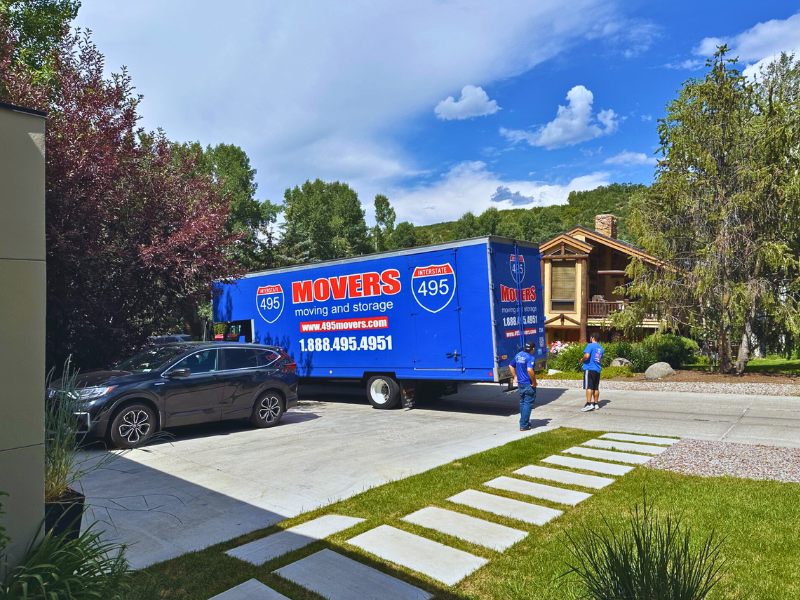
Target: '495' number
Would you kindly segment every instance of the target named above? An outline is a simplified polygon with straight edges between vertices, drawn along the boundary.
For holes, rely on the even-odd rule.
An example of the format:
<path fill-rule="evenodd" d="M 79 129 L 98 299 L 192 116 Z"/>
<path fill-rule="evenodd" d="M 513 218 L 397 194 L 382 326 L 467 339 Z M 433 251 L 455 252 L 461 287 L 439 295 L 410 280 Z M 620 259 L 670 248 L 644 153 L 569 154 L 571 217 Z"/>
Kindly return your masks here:
<path fill-rule="evenodd" d="M 423 281 L 417 291 L 417 293 L 423 296 L 434 295 L 440 294 L 441 295 L 445 295 L 449 294 L 450 290 L 446 279 L 440 279 L 438 280 L 433 280 Z"/>
<path fill-rule="evenodd" d="M 271 296 L 266 298 L 262 298 L 259 305 L 261 309 L 270 310 L 279 309 L 281 305 L 281 299 L 275 296 Z"/>

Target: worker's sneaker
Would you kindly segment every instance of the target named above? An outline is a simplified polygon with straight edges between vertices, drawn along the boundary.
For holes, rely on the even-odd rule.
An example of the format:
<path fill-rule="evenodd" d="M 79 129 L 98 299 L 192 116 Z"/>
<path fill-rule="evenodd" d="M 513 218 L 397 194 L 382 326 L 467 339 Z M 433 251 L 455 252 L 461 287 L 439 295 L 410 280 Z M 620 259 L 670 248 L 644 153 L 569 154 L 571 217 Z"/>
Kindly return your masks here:
<path fill-rule="evenodd" d="M 593 407 L 593 405 L 591 403 L 587 402 L 583 408 L 581 410 L 582 412 L 586 412 L 594 410 Z"/>
<path fill-rule="evenodd" d="M 528 426 L 520 428 L 520 431 L 528 431 L 532 429 L 530 425 L 528 425 Z"/>
<path fill-rule="evenodd" d="M 595 411 L 599 410 L 599 404 L 595 403 L 593 405 L 593 410 Z"/>

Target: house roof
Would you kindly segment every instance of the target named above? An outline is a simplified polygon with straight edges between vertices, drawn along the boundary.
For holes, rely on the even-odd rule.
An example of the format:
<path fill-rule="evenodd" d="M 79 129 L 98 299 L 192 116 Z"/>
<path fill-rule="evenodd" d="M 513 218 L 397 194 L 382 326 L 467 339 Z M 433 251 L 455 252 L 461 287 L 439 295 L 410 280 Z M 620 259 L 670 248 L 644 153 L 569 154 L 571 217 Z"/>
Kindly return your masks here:
<path fill-rule="evenodd" d="M 562 233 L 544 243 L 540 244 L 539 248 L 542 253 L 547 250 L 559 246 L 562 242 L 568 245 L 584 252 L 584 253 L 588 253 L 593 249 L 593 245 L 573 237 L 565 233 Z"/>
<path fill-rule="evenodd" d="M 574 235 L 579 235 L 584 236 L 587 240 L 591 240 L 608 246 L 628 255 L 637 257 L 646 262 L 656 265 L 663 264 L 663 261 L 647 253 L 643 250 L 634 245 L 615 238 L 610 237 L 593 230 L 588 229 L 581 226 L 577 226 L 558 236 L 552 240 L 558 239 L 561 236 L 567 236 L 574 239 Z M 540 249 L 549 247 L 551 240 L 539 245 Z"/>

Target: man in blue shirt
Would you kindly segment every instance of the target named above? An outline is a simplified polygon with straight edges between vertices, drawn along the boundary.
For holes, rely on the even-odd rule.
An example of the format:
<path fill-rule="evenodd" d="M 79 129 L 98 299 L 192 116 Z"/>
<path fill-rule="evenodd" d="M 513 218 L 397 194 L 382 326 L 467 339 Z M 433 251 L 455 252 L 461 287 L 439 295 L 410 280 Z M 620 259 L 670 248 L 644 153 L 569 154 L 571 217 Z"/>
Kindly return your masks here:
<path fill-rule="evenodd" d="M 583 379 L 583 386 L 586 391 L 586 404 L 581 410 L 584 412 L 595 410 L 599 410 L 598 399 L 599 401 L 599 385 L 601 370 L 601 363 L 604 351 L 598 342 L 598 336 L 595 332 L 590 335 L 590 343 L 585 347 L 583 356 L 581 360 L 584 378 Z"/>
<path fill-rule="evenodd" d="M 509 366 L 512 375 L 515 381 L 518 385 L 520 400 L 520 431 L 527 431 L 531 429 L 530 422 L 530 416 L 536 397 L 536 388 L 537 384 L 535 372 L 535 361 L 534 357 L 531 353 L 535 347 L 534 342 L 526 342 L 523 350 L 516 355 Z"/>

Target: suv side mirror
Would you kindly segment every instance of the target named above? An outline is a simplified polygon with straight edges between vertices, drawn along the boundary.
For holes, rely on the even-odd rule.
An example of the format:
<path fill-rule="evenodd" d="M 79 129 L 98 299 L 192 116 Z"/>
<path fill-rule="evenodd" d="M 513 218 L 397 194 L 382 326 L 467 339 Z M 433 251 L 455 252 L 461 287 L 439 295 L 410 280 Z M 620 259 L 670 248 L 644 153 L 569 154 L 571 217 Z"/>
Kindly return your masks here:
<path fill-rule="evenodd" d="M 188 377 L 191 373 L 190 369 L 186 368 L 179 369 L 175 369 L 169 372 L 168 375 L 169 378 L 177 378 Z"/>

